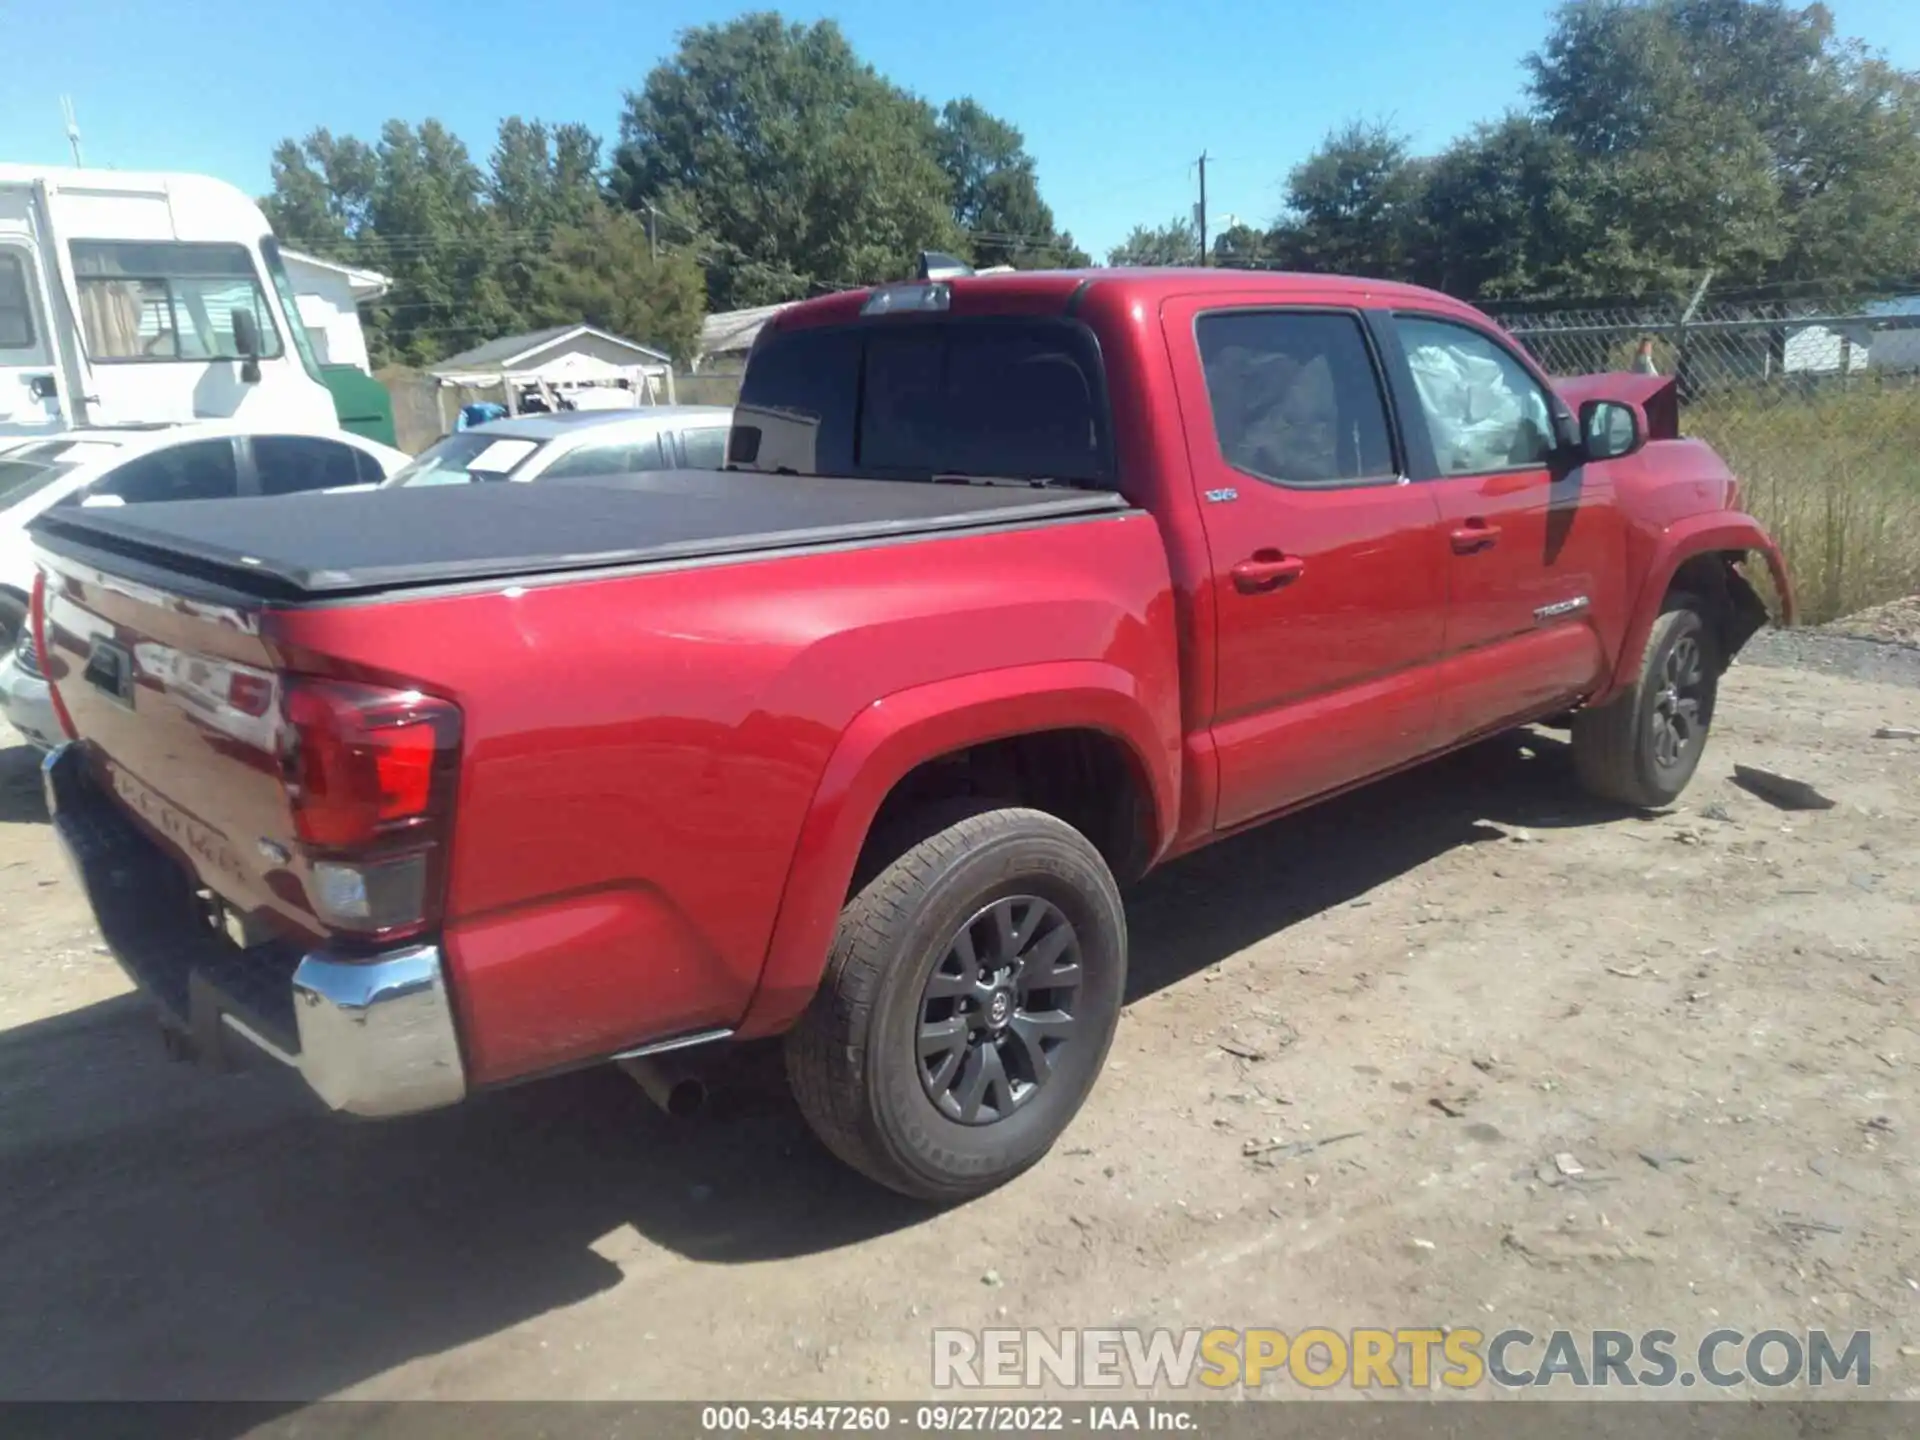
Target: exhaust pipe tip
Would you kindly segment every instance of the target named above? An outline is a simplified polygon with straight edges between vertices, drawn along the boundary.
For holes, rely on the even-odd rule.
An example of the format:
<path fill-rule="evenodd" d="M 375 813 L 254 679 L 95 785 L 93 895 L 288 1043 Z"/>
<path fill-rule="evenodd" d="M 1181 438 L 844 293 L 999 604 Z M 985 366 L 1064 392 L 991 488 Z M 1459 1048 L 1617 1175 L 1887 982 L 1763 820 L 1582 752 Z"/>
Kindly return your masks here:
<path fill-rule="evenodd" d="M 675 1119 L 690 1119 L 704 1109 L 708 1098 L 708 1090 L 704 1080 L 691 1072 L 649 1057 L 633 1057 L 618 1061 L 619 1065 L 661 1111 Z"/>
<path fill-rule="evenodd" d="M 670 1088 L 664 1108 L 669 1115 L 677 1119 L 691 1119 L 705 1109 L 708 1097 L 707 1087 L 704 1082 L 695 1077 L 687 1076 L 679 1079 Z"/>

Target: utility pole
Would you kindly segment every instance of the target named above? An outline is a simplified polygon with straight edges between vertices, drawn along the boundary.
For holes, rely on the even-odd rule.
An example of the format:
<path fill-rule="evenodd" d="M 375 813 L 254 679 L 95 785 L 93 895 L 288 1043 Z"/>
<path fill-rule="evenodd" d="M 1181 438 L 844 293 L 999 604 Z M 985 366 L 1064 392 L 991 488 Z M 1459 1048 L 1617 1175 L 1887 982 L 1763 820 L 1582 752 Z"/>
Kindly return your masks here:
<path fill-rule="evenodd" d="M 70 96 L 62 95 L 60 100 L 66 131 L 73 157 L 73 162 L 76 168 L 84 168 L 81 145 L 81 139 L 74 108 Z"/>
<path fill-rule="evenodd" d="M 650 262 L 657 263 L 657 236 L 658 224 L 656 208 L 652 202 L 648 202 L 646 209 L 647 220 L 646 227 L 649 244 L 649 250 Z"/>
<path fill-rule="evenodd" d="M 1206 171 L 1208 156 L 1204 149 L 1197 162 L 1199 199 L 1195 212 L 1200 254 L 1200 265 L 1205 266 L 1210 263 L 1208 251 L 1207 230 Z"/>

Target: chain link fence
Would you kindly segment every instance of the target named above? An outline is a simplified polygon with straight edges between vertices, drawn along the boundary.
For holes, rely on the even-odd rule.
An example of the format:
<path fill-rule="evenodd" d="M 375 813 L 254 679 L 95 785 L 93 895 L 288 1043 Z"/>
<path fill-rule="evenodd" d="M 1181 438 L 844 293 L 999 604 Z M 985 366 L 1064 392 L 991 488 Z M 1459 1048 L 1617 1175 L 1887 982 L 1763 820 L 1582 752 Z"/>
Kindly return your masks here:
<path fill-rule="evenodd" d="M 1552 375 L 1647 369 L 1676 378 L 1684 433 L 1711 443 L 1741 480 L 1746 506 L 1767 525 L 1786 553 L 1807 622 L 1817 623 L 1920 591 L 1920 288 L 1874 296 L 1805 294 L 1793 299 L 1711 295 L 1667 304 L 1521 304 L 1488 308 Z"/>

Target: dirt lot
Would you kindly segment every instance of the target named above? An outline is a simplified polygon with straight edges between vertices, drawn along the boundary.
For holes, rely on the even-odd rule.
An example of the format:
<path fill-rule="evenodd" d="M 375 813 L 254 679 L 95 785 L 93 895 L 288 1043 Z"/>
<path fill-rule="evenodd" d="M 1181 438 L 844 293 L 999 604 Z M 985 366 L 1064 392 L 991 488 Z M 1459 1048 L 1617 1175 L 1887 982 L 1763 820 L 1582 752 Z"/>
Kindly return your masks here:
<path fill-rule="evenodd" d="M 1132 999 L 1104 1081 L 1059 1150 L 1035 1172 L 987 1200 L 944 1214 L 897 1202 L 843 1173 L 812 1143 L 761 1056 L 734 1065 L 708 1119 L 669 1123 L 617 1073 L 591 1073 L 488 1097 L 451 1113 L 373 1126 L 324 1117 L 282 1073 L 213 1076 L 167 1062 L 146 1014 L 103 953 L 50 841 L 27 750 L 0 737 L 0 904 L 12 942 L 0 998 L 0 1397 L 916 1397 L 928 1388 L 931 1325 L 1457 1325 L 1643 1329 L 1871 1328 L 1876 1394 L 1920 1395 L 1919 1111 L 1920 741 L 1873 738 L 1877 726 L 1920 726 L 1920 651 L 1781 636 L 1730 675 L 1703 776 L 1673 814 L 1622 818 L 1576 796 L 1560 740 L 1537 734 L 1489 745 L 1182 863 L 1136 894 Z M 1780 770 L 1818 785 L 1836 807 L 1788 815 L 1730 782 L 1735 761 Z"/>

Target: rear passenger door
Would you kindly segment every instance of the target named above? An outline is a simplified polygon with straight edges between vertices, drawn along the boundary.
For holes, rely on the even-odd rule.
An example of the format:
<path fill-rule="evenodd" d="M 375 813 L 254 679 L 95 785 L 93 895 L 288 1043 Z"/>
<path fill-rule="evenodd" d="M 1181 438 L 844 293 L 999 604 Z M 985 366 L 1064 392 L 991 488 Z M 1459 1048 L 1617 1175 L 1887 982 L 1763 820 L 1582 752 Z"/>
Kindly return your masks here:
<path fill-rule="evenodd" d="M 1436 710 L 1434 665 L 1442 646 L 1446 583 L 1429 489 L 1409 483 L 1394 431 L 1391 401 L 1374 340 L 1361 315 L 1350 308 L 1237 304 L 1210 296 L 1170 302 L 1163 313 L 1174 366 L 1194 484 L 1209 548 L 1216 649 L 1213 725 L 1219 772 L 1218 828 L 1238 826 L 1412 759 L 1429 746 Z"/>
<path fill-rule="evenodd" d="M 97 499 L 132 504 L 180 500 L 231 498 L 239 493 L 238 469 L 233 441 L 226 437 L 172 445 L 147 452 L 114 468 L 88 486 L 84 494 L 73 497 L 73 504 Z"/>
<path fill-rule="evenodd" d="M 1605 670 L 1604 648 L 1593 623 L 1596 613 L 1608 613 L 1624 576 L 1624 533 L 1608 463 L 1577 465 L 1556 447 L 1554 411 L 1562 407 L 1540 376 L 1496 333 L 1457 317 L 1402 312 L 1383 322 L 1392 331 L 1388 351 L 1397 350 L 1409 450 L 1415 471 L 1435 494 L 1447 573 L 1448 607 L 1444 648 L 1450 658 L 1435 740 L 1441 745 L 1537 715 L 1592 688 Z"/>

